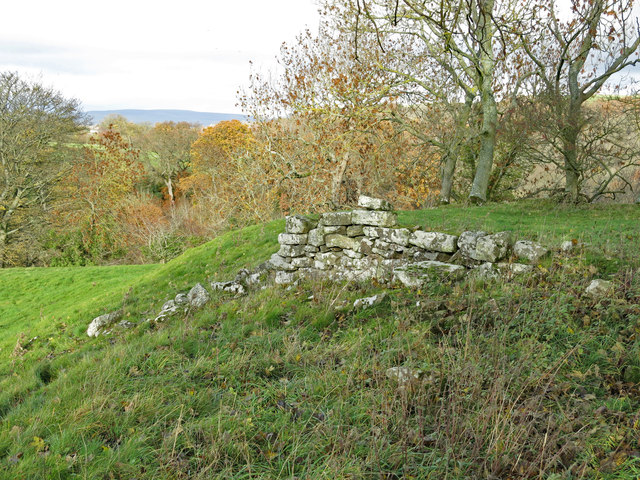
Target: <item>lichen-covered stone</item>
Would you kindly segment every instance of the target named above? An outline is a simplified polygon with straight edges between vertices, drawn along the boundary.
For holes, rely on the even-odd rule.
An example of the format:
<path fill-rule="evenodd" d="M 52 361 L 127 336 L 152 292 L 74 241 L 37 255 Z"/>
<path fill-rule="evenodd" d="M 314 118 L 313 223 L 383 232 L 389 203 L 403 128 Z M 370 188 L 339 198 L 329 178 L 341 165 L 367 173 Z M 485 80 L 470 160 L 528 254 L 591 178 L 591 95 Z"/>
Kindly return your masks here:
<path fill-rule="evenodd" d="M 286 233 L 293 234 L 304 234 L 308 232 L 315 227 L 315 222 L 310 218 L 299 215 L 295 215 L 293 216 L 287 216 L 286 219 L 286 226 L 285 224 Z"/>
<path fill-rule="evenodd" d="M 587 295 L 595 299 L 605 297 L 611 294 L 613 290 L 613 283 L 602 279 L 594 279 L 587 288 L 585 292 Z"/>
<path fill-rule="evenodd" d="M 325 235 L 325 242 L 328 247 L 336 247 L 342 249 L 349 249 L 354 251 L 359 252 L 361 240 L 356 238 L 349 237 L 345 235 L 335 234 Z"/>
<path fill-rule="evenodd" d="M 385 242 L 397 244 L 403 246 L 408 246 L 411 234 L 410 230 L 403 228 L 393 229 L 395 228 L 373 227 L 363 227 L 364 234 L 369 238 L 379 239 Z"/>
<path fill-rule="evenodd" d="M 456 265 L 434 261 L 424 261 L 422 262 L 412 263 L 395 268 L 393 272 L 395 279 L 404 285 L 408 287 L 418 288 L 430 282 L 435 278 L 457 280 L 463 278 L 467 271 L 466 268 Z"/>
<path fill-rule="evenodd" d="M 231 281 L 227 282 L 211 282 L 210 285 L 213 291 L 221 291 L 231 293 L 238 295 L 244 295 L 246 292 L 246 287 L 240 283 L 235 281 Z"/>
<path fill-rule="evenodd" d="M 303 245 L 307 244 L 308 240 L 308 234 L 296 234 L 282 233 L 278 235 L 278 241 L 280 244 L 293 245 Z"/>
<path fill-rule="evenodd" d="M 348 257 L 351 258 L 355 259 L 359 259 L 363 258 L 364 255 L 363 254 L 350 249 L 343 249 L 343 254 Z"/>
<path fill-rule="evenodd" d="M 310 253 L 311 254 L 314 254 L 318 252 L 319 250 L 319 248 L 311 245 L 307 245 L 304 249 L 304 250 L 308 257 Z"/>
<path fill-rule="evenodd" d="M 323 227 L 325 235 L 330 234 L 337 234 L 346 235 L 347 233 L 347 227 L 342 225 L 343 226 L 325 226 Z"/>
<path fill-rule="evenodd" d="M 275 278 L 275 283 L 279 285 L 287 285 L 291 284 L 295 282 L 297 276 L 296 272 L 277 271 Z"/>
<path fill-rule="evenodd" d="M 286 259 L 276 253 L 270 257 L 269 264 L 276 270 L 281 270 L 290 271 L 295 269 Z"/>
<path fill-rule="evenodd" d="M 458 238 L 457 236 L 436 232 L 426 232 L 418 230 L 411 234 L 408 240 L 409 243 L 429 251 L 448 253 L 454 253 L 457 249 Z"/>
<path fill-rule="evenodd" d="M 464 231 L 458 238 L 457 245 L 459 249 L 457 253 L 459 253 L 461 257 L 469 259 L 474 257 L 478 239 L 482 237 L 487 235 L 487 233 L 483 231 Z"/>
<path fill-rule="evenodd" d="M 305 252 L 304 245 L 281 245 L 280 250 L 279 248 L 278 254 L 282 257 L 298 257 L 303 256 Z"/>
<path fill-rule="evenodd" d="M 542 245 L 538 243 L 530 241 L 517 241 L 513 247 L 513 252 L 517 257 L 526 259 L 531 262 L 538 262 L 542 258 L 549 253 L 549 249 Z"/>
<path fill-rule="evenodd" d="M 117 311 L 102 315 L 101 315 L 93 319 L 90 323 L 87 330 L 87 335 L 90 337 L 96 337 L 100 335 L 105 328 L 110 326 L 117 322 L 122 316 L 122 311 Z"/>
<path fill-rule="evenodd" d="M 506 257 L 513 243 L 512 237 L 510 232 L 502 232 L 494 234 L 483 236 L 477 239 L 475 252 L 471 257 L 476 260 L 490 262 L 494 263 Z"/>
<path fill-rule="evenodd" d="M 356 237 L 365 235 L 363 229 L 365 228 L 361 225 L 352 225 L 346 228 L 346 232 L 347 236 L 352 237 Z"/>
<path fill-rule="evenodd" d="M 291 262 L 292 267 L 297 268 L 295 269 L 304 268 L 308 268 L 312 266 L 314 261 L 310 258 L 306 257 L 298 257 L 292 259 Z"/>
<path fill-rule="evenodd" d="M 187 297 L 190 306 L 196 308 L 200 308 L 206 304 L 210 299 L 208 291 L 199 282 L 188 292 Z"/>
<path fill-rule="evenodd" d="M 397 216 L 394 212 L 386 211 L 360 210 L 354 210 L 352 213 L 352 220 L 353 224 L 362 225 L 386 227 L 393 227 L 397 226 Z"/>
<path fill-rule="evenodd" d="M 574 251 L 575 246 L 574 242 L 570 241 L 563 241 L 560 247 L 561 251 L 565 253 L 570 253 L 573 249 Z"/>
<path fill-rule="evenodd" d="M 392 210 L 391 204 L 387 201 L 383 199 L 376 198 L 363 195 L 360 195 L 358 199 L 358 206 L 366 209 L 375 210 L 379 210 L 388 211 Z"/>
<path fill-rule="evenodd" d="M 502 274 L 519 275 L 533 272 L 534 268 L 533 266 L 519 263 L 497 263 L 496 266 Z"/>
<path fill-rule="evenodd" d="M 320 221 L 320 225 L 325 226 L 347 226 L 352 224 L 352 211 L 344 211 L 342 212 L 329 212 L 322 214 Z"/>
<path fill-rule="evenodd" d="M 312 246 L 319 247 L 325 245 L 324 234 L 325 236 L 323 227 L 319 227 L 309 231 L 308 236 L 308 244 Z"/>

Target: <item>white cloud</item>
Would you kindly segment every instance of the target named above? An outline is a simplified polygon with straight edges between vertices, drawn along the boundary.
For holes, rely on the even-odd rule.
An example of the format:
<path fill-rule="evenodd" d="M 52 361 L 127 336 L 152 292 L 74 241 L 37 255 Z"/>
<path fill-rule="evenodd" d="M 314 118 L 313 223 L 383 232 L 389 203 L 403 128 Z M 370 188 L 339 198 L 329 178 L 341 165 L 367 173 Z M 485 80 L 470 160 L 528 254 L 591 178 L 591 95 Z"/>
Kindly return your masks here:
<path fill-rule="evenodd" d="M 42 82 L 62 91 L 65 95 L 80 99 L 87 109 L 128 108 L 175 108 L 236 113 L 236 90 L 248 81 L 250 59 L 266 69 L 273 64 L 282 41 L 292 41 L 304 28 L 317 28 L 318 18 L 315 0 L 237 0 L 233 2 L 218 0 L 184 0 L 180 2 L 167 2 L 143 0 L 115 0 L 104 2 L 34 0 L 29 2 L 10 2 L 3 6 L 3 18 L 13 20 L 4 22 L 0 37 L 0 70 L 13 70 L 40 77 Z"/>

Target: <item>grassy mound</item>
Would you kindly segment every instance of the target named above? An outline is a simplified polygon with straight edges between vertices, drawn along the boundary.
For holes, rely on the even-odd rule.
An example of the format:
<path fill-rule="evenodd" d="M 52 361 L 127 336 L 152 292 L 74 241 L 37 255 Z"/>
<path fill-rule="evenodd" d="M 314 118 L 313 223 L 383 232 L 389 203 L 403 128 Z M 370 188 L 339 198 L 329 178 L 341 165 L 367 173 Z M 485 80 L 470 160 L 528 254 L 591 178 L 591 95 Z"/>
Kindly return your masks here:
<path fill-rule="evenodd" d="M 92 317 L 121 307 L 134 323 L 153 315 L 165 300 L 207 278 L 226 280 L 242 267 L 257 265 L 275 251 L 282 221 L 231 232 L 164 265 L 152 266 L 0 271 L 0 288 L 11 289 L 13 300 L 0 299 L 0 478 L 625 478 L 638 476 L 640 349 L 640 274 L 636 248 L 640 237 L 637 207 L 554 208 L 549 204 L 523 203 L 475 208 L 453 207 L 401 214 L 401 223 L 457 233 L 467 228 L 495 231 L 506 229 L 551 245 L 575 238 L 585 244 L 572 255 L 547 258 L 536 276 L 505 281 L 465 281 L 458 284 L 436 283 L 421 291 L 390 289 L 387 301 L 369 310 L 353 310 L 353 300 L 382 291 L 376 284 L 305 284 L 293 289 L 270 287 L 239 299 L 216 293 L 204 308 L 163 324 L 143 323 L 136 328 L 89 340 L 84 332 Z M 582 295 L 593 277 L 614 279 L 617 292 L 598 302 Z M 404 384 L 387 371 L 393 367 L 406 367 L 417 377 Z"/>

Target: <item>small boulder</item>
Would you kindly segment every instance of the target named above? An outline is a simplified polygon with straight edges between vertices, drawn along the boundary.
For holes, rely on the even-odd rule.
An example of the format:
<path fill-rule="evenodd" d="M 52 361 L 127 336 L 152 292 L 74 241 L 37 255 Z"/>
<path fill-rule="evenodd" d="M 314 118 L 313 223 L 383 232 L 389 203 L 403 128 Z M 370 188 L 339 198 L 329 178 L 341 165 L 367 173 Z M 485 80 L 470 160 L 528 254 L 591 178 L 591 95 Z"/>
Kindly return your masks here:
<path fill-rule="evenodd" d="M 188 300 L 187 295 L 183 293 L 178 293 L 180 294 L 177 294 L 174 300 L 174 301 L 176 305 L 183 305 L 188 304 Z"/>
<path fill-rule="evenodd" d="M 590 284 L 585 291 L 587 295 L 595 299 L 601 298 L 611 294 L 613 290 L 613 284 L 612 282 L 600 279 L 594 279 Z"/>
<path fill-rule="evenodd" d="M 210 285 L 213 291 L 221 291 L 231 293 L 238 295 L 242 295 L 246 294 L 246 289 L 244 285 L 236 281 L 231 281 L 227 282 L 211 282 Z"/>
<path fill-rule="evenodd" d="M 296 272 L 277 271 L 275 278 L 275 283 L 279 285 L 286 285 L 293 284 L 296 279 Z"/>
<path fill-rule="evenodd" d="M 282 270 L 291 271 L 296 269 L 284 258 L 277 253 L 276 253 L 271 256 L 269 261 L 269 265 L 276 270 Z"/>
<path fill-rule="evenodd" d="M 96 337 L 100 335 L 105 328 L 110 326 L 117 322 L 122 316 L 122 310 L 117 311 L 113 312 L 99 316 L 93 319 L 89 325 L 87 331 L 87 335 L 90 337 Z"/>
<path fill-rule="evenodd" d="M 190 306 L 196 308 L 200 308 L 206 304 L 210 300 L 210 296 L 207 290 L 198 282 L 189 292 L 187 295 L 187 299 Z"/>
<path fill-rule="evenodd" d="M 513 251 L 516 256 L 520 258 L 523 258 L 531 262 L 536 263 L 542 258 L 549 253 L 549 249 L 542 245 L 538 243 L 530 241 L 517 241 L 513 247 Z"/>
<path fill-rule="evenodd" d="M 387 297 L 387 292 L 382 292 L 384 293 L 379 294 L 369 297 L 361 298 L 354 301 L 353 307 L 357 309 L 363 309 L 370 308 L 377 305 L 381 304 Z"/>
<path fill-rule="evenodd" d="M 576 244 L 572 241 L 565 241 L 560 245 L 560 250 L 564 253 L 569 253 L 573 251 L 576 246 Z"/>

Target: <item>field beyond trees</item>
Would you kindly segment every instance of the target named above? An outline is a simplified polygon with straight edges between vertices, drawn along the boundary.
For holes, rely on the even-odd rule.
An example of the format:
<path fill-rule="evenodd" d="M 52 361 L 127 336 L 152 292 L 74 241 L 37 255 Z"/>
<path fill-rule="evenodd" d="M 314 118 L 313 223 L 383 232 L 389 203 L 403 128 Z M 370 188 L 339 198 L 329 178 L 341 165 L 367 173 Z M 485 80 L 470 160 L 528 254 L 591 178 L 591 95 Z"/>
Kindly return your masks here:
<path fill-rule="evenodd" d="M 537 267 L 535 274 L 508 282 L 467 279 L 460 283 L 435 282 L 422 290 L 388 289 L 388 301 L 367 311 L 352 309 L 353 300 L 384 290 L 375 284 L 305 283 L 291 289 L 271 286 L 238 299 L 218 292 L 205 307 L 162 323 L 147 322 L 165 301 L 199 281 L 232 279 L 238 269 L 258 265 L 277 249 L 277 236 L 284 228 L 281 220 L 228 232 L 162 265 L 0 270 L 2 325 L 0 332 L 0 478 L 603 478 L 636 478 L 639 472 L 640 295 L 638 206 L 558 206 L 550 202 L 520 202 L 482 207 L 450 207 L 400 213 L 400 223 L 456 233 L 468 228 L 513 231 L 518 237 L 538 240 L 556 250 Z M 136 327 L 89 340 L 84 331 L 92 317 L 120 308 Z M 583 292 L 593 277 L 614 281 L 615 291 L 607 298 L 592 299 Z M 418 378 L 404 385 L 386 373 L 390 367 L 408 367 Z M 573 239 L 579 247 L 569 255 L 559 254 L 559 243 Z"/>

